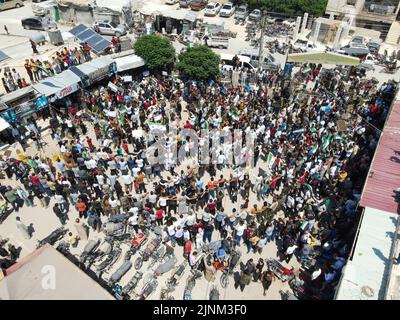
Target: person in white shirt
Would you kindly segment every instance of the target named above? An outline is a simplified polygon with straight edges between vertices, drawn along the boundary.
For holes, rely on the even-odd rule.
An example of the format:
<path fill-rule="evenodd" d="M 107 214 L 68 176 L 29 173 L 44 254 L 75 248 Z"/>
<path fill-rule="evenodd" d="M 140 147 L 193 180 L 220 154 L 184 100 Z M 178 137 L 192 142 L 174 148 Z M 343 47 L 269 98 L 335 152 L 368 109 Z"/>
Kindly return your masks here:
<path fill-rule="evenodd" d="M 311 276 L 311 280 L 314 281 L 316 279 L 320 276 L 322 272 L 321 268 L 318 267 L 312 274 Z"/>
<path fill-rule="evenodd" d="M 173 225 L 171 225 L 167 227 L 167 231 L 171 241 L 171 243 L 174 247 L 176 242 L 175 235 L 175 226 Z"/>
<path fill-rule="evenodd" d="M 104 185 L 105 181 L 105 177 L 103 175 L 99 174 L 100 175 L 96 175 L 96 180 L 97 178 L 98 183 L 100 186 Z"/>
<path fill-rule="evenodd" d="M 193 211 L 190 211 L 188 216 L 186 218 L 186 226 L 190 227 L 193 226 L 196 220 L 196 217 Z"/>
<path fill-rule="evenodd" d="M 148 197 L 148 200 L 153 207 L 155 207 L 157 202 L 157 195 L 153 193 L 155 192 L 151 191 Z"/>
<path fill-rule="evenodd" d="M 138 219 L 138 215 L 137 214 L 133 214 L 128 220 L 128 224 L 134 229 L 136 233 L 139 231 Z"/>
<path fill-rule="evenodd" d="M 286 263 L 289 263 L 297 247 L 298 246 L 294 244 L 290 246 L 289 246 L 286 251 L 285 254 L 285 259 Z"/>
<path fill-rule="evenodd" d="M 246 228 L 243 221 L 240 221 L 238 225 L 235 227 L 236 233 L 235 240 L 236 238 L 236 245 L 239 246 L 240 246 L 240 243 L 243 237 L 244 232 Z"/>

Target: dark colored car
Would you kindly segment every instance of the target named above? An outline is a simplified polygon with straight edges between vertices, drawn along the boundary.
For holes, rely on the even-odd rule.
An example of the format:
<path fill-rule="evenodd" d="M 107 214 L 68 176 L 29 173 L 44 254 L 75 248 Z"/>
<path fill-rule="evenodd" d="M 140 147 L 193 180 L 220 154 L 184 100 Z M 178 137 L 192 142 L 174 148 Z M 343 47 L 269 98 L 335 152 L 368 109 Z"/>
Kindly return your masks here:
<path fill-rule="evenodd" d="M 208 2 L 207 0 L 193 0 L 190 4 L 190 8 L 195 11 L 199 11 L 203 9 L 207 6 Z"/>
<path fill-rule="evenodd" d="M 41 17 L 28 17 L 30 18 L 25 18 L 21 20 L 21 23 L 24 29 L 43 30 L 48 30 L 50 27 L 47 21 L 46 23 Z"/>

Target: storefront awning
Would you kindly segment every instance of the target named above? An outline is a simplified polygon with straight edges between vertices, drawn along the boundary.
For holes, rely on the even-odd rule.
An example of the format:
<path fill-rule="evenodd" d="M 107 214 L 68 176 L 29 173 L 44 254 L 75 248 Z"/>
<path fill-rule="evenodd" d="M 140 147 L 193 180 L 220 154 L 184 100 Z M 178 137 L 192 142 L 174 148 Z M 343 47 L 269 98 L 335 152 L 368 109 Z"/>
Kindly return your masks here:
<path fill-rule="evenodd" d="M 1 101 L 7 104 L 20 99 L 25 96 L 28 95 L 32 94 L 34 91 L 32 87 L 31 86 L 27 86 L 27 87 L 16 90 L 5 95 L 1 97 Z"/>
<path fill-rule="evenodd" d="M 92 81 L 103 77 L 109 74 L 110 66 L 114 61 L 113 59 L 107 56 L 105 56 L 85 63 L 81 65 L 71 68 L 71 71 L 75 74 L 81 78 L 85 75 L 89 77 Z"/>
<path fill-rule="evenodd" d="M 55 95 L 59 98 L 66 96 L 78 90 L 79 86 L 78 85 L 81 79 L 75 74 L 71 70 L 67 70 L 53 77 L 48 78 L 43 80 L 38 83 L 33 85 L 33 87 L 38 93 L 47 97 Z"/>
<path fill-rule="evenodd" d="M 2 118 L 0 118 L 0 132 L 8 128 L 9 126 L 10 128 L 10 124 L 7 121 Z"/>
<path fill-rule="evenodd" d="M 319 64 L 319 63 L 323 64 L 338 65 L 360 65 L 360 59 L 349 56 L 331 52 L 308 52 L 306 53 L 301 53 L 289 54 L 287 60 L 288 62 L 311 63 Z"/>
<path fill-rule="evenodd" d="M 197 12 L 189 11 L 185 16 L 185 20 L 187 20 L 191 22 L 195 22 L 197 18 L 197 14 L 198 16 Z"/>
<path fill-rule="evenodd" d="M 114 59 L 116 63 L 117 67 L 117 72 L 120 72 L 133 69 L 138 68 L 145 65 L 145 61 L 140 57 L 136 55 L 132 54 L 124 57 L 116 58 Z"/>

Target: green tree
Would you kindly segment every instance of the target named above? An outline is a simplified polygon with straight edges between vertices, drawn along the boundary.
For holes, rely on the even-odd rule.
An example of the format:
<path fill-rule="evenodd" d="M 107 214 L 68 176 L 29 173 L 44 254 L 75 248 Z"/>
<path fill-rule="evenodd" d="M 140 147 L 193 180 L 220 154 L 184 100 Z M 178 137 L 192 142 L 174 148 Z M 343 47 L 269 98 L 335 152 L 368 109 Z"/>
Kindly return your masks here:
<path fill-rule="evenodd" d="M 202 81 L 210 79 L 218 79 L 220 71 L 219 69 L 220 57 L 215 53 L 208 47 L 204 45 L 195 45 L 179 55 L 179 61 L 177 65 L 177 68 L 182 74 L 190 79 L 195 80 Z"/>
<path fill-rule="evenodd" d="M 145 35 L 141 37 L 135 42 L 133 46 L 135 53 L 146 61 L 148 68 L 154 71 L 158 71 L 162 68 L 166 68 L 168 69 L 172 66 L 175 61 L 176 55 L 175 50 L 168 38 L 158 35 Z"/>
<path fill-rule="evenodd" d="M 268 11 L 279 13 L 284 13 L 290 15 L 301 15 L 307 12 L 313 16 L 320 16 L 324 15 L 327 3 L 328 0 L 239 0 L 237 2 L 248 3 L 249 7 L 255 9 L 255 8 L 264 9 Z"/>

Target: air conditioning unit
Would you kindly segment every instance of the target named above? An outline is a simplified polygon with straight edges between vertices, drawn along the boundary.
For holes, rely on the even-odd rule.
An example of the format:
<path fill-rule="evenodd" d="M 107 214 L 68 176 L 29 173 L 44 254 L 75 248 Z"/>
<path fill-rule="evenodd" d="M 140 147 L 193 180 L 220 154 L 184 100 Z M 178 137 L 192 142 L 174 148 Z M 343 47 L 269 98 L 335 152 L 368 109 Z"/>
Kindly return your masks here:
<path fill-rule="evenodd" d="M 50 41 L 50 43 L 54 45 L 60 45 L 64 44 L 64 43 L 61 32 L 61 31 L 57 29 L 55 30 L 50 30 L 49 29 L 48 34 Z"/>

